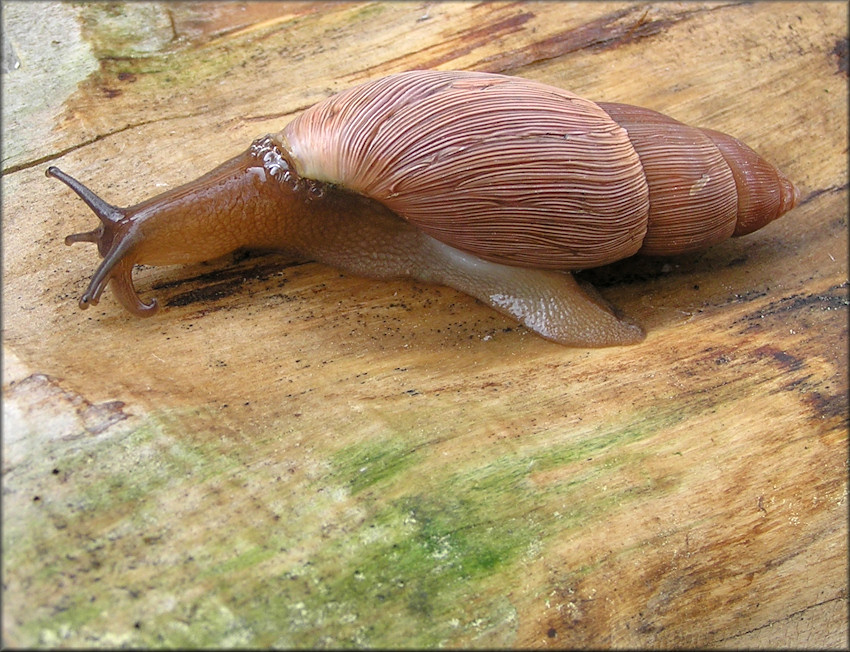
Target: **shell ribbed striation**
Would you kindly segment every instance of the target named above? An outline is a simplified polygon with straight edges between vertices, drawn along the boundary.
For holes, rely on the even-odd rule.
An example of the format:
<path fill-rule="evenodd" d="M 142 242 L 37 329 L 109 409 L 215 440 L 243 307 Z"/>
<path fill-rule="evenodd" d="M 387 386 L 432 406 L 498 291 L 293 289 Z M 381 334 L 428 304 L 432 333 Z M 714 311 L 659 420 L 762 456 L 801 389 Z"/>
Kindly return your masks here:
<path fill-rule="evenodd" d="M 386 77 L 342 92 L 307 110 L 278 134 L 300 176 L 339 185 L 379 201 L 436 239 L 495 262 L 525 266 L 570 269 L 602 265 L 637 253 L 645 237 L 650 195 L 640 159 L 625 130 L 596 104 L 571 93 L 533 81 L 499 75 L 465 72 L 416 71 Z"/>

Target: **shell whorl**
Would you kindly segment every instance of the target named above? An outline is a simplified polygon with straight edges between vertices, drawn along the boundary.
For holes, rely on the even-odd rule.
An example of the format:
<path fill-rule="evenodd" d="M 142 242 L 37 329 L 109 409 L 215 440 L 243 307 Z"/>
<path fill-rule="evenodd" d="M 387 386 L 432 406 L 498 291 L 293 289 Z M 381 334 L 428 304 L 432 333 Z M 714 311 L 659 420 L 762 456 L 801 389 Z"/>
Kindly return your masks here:
<path fill-rule="evenodd" d="M 731 237 L 737 221 L 737 192 L 734 177 L 726 161 L 712 141 L 698 128 L 691 127 L 655 111 L 624 104 L 600 103 L 601 107 L 629 133 L 630 139 L 640 158 L 650 191 L 650 203 L 647 232 L 640 253 L 652 255 L 680 254 L 700 249 Z"/>
<path fill-rule="evenodd" d="M 441 242 L 499 263 L 540 268 L 573 269 L 603 265 L 637 253 L 674 254 L 698 249 L 764 225 L 765 202 L 784 212 L 795 202 L 794 190 L 783 191 L 779 173 L 742 144 L 722 134 L 690 127 L 657 112 L 626 105 L 594 103 L 566 91 L 525 79 L 475 72 L 416 71 L 393 75 L 349 89 L 308 109 L 278 135 L 300 176 L 336 184 L 375 199 Z M 743 172 L 734 166 L 741 153 L 754 156 Z M 775 201 L 755 197 L 766 191 L 786 198 Z M 753 180 L 764 186 L 744 193 Z"/>
<path fill-rule="evenodd" d="M 600 102 L 599 106 L 627 131 L 642 163 L 650 191 L 650 202 L 647 233 L 639 253 L 650 255 L 672 255 L 693 252 L 722 241 L 729 237 L 744 235 L 756 230 L 791 209 L 798 201 L 798 192 L 787 178 L 743 143 L 721 132 L 689 126 L 656 111 L 630 105 Z"/>

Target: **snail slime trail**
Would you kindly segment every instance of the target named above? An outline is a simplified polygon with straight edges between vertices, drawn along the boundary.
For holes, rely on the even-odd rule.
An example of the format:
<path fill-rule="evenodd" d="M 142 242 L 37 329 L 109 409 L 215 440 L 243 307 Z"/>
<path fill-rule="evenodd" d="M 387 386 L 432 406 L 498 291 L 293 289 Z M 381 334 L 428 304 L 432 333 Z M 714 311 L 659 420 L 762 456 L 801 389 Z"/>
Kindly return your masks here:
<path fill-rule="evenodd" d="M 97 304 L 107 283 L 129 312 L 145 317 L 157 312 L 157 301 L 144 302 L 133 287 L 132 270 L 135 264 L 164 265 L 200 262 L 243 248 L 286 251 L 362 276 L 384 279 L 406 277 L 446 285 L 477 298 L 548 339 L 570 346 L 593 347 L 637 343 L 645 336 L 640 326 L 616 315 L 592 288 L 580 287 L 569 271 L 604 265 L 636 254 L 677 255 L 698 251 L 729 238 L 753 232 L 795 207 L 800 193 L 782 173 L 740 141 L 716 131 L 691 127 L 655 111 L 623 104 L 592 102 L 565 90 L 521 78 L 477 72 L 413 71 L 384 77 L 344 91 L 311 107 L 276 134 L 257 139 L 247 150 L 194 181 L 127 208 L 111 205 L 55 166 L 46 171 L 76 192 L 101 220 L 96 230 L 67 236 L 66 243 L 94 242 L 103 259 L 79 305 Z"/>

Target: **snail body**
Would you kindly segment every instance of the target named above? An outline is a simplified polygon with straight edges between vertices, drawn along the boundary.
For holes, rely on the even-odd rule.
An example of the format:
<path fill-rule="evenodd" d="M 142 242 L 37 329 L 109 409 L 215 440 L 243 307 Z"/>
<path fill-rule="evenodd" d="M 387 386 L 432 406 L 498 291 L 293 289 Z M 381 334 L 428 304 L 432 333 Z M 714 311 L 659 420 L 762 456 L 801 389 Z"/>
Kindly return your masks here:
<path fill-rule="evenodd" d="M 207 260 L 241 248 L 286 251 L 360 275 L 378 278 L 408 277 L 454 287 L 509 315 L 546 338 L 578 347 L 631 344 L 645 337 L 639 325 L 618 316 L 592 289 L 580 287 L 568 271 L 604 265 L 636 254 L 673 255 L 700 250 L 730 237 L 748 234 L 793 208 L 800 194 L 784 175 L 738 140 L 718 132 L 688 126 L 655 111 L 621 104 L 596 103 L 539 82 L 499 75 L 468 72 L 416 71 L 393 75 L 349 89 L 310 108 L 279 132 L 256 140 L 249 149 L 196 180 L 125 209 L 110 205 L 54 166 L 46 171 L 71 187 L 102 220 L 95 231 L 67 236 L 66 243 L 95 242 L 103 259 L 79 305 L 96 304 L 109 281 L 118 299 L 134 315 L 152 315 L 158 305 L 141 301 L 130 277 L 134 264 L 166 265 Z"/>

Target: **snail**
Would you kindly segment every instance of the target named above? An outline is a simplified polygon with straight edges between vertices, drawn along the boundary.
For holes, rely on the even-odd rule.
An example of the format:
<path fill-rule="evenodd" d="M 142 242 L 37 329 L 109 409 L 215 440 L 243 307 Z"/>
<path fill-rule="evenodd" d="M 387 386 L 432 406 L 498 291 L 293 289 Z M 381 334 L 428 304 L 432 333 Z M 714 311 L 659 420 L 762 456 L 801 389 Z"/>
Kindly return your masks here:
<path fill-rule="evenodd" d="M 783 174 L 738 140 L 716 131 L 691 127 L 652 110 L 623 104 L 596 102 L 539 82 L 497 74 L 451 71 L 413 71 L 387 76 L 341 92 L 309 108 L 278 133 L 257 139 L 248 149 L 198 179 L 127 208 L 115 207 L 54 166 L 46 172 L 69 186 L 101 219 L 98 229 L 68 236 L 65 243 L 94 242 L 103 259 L 78 305 L 97 304 L 107 283 L 127 310 L 141 317 L 157 311 L 157 300 L 141 301 L 130 276 L 135 264 L 162 265 L 207 261 L 238 249 L 278 250 L 320 262 L 356 275 L 384 279 L 406 277 L 453 287 L 516 319 L 541 336 L 567 345 L 591 347 L 637 343 L 645 337 L 641 326 L 618 314 L 590 285 L 580 285 L 569 271 L 604 265 L 636 254 L 673 255 L 697 251 L 730 237 L 750 234 L 794 207 L 800 193 Z"/>

